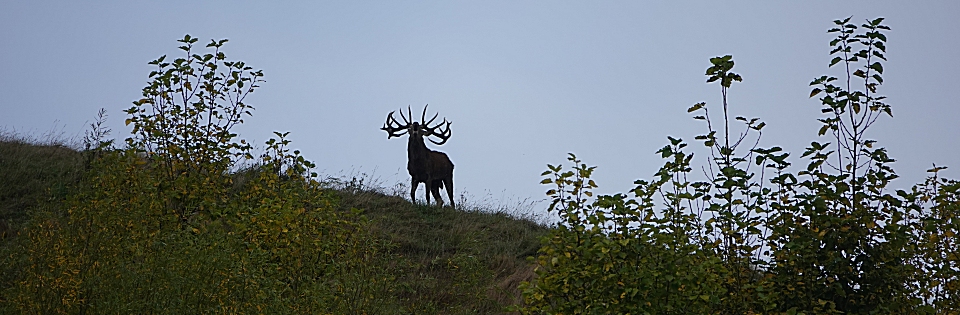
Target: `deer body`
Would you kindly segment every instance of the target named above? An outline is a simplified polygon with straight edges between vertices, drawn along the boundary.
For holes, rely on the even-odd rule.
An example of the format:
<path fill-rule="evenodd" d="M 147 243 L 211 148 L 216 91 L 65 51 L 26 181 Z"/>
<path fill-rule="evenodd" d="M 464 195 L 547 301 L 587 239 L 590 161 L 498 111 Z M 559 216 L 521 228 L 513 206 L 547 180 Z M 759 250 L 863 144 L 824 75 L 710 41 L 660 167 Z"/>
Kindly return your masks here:
<path fill-rule="evenodd" d="M 439 206 L 444 204 L 439 190 L 445 187 L 451 206 L 455 206 L 453 199 L 453 164 L 445 153 L 431 150 L 426 147 L 423 138 L 433 136 L 440 138 L 442 142 L 430 141 L 441 146 L 450 136 L 449 122 L 445 118 L 442 124 L 432 127 L 428 126 L 436 119 L 436 115 L 429 122 L 424 122 L 426 107 L 420 122 L 408 122 L 401 110 L 401 116 L 406 124 L 402 124 L 393 119 L 392 112 L 388 114 L 387 121 L 382 129 L 388 132 L 388 139 L 396 136 L 398 137 L 408 133 L 408 159 L 407 168 L 411 178 L 411 200 L 416 201 L 415 195 L 420 183 L 424 183 L 426 187 L 426 200 L 429 205 L 431 193 Z M 446 130 L 440 129 L 446 125 Z"/>
<path fill-rule="evenodd" d="M 415 193 L 420 183 L 424 183 L 426 187 L 426 198 L 428 205 L 430 202 L 431 193 L 441 207 L 443 203 L 441 196 L 440 191 L 445 185 L 447 191 L 451 206 L 454 206 L 453 197 L 453 164 L 445 153 L 429 150 L 425 145 L 422 138 L 418 137 L 410 136 L 408 143 L 408 161 L 407 166 L 408 172 L 411 176 L 411 199 L 415 200 Z"/>

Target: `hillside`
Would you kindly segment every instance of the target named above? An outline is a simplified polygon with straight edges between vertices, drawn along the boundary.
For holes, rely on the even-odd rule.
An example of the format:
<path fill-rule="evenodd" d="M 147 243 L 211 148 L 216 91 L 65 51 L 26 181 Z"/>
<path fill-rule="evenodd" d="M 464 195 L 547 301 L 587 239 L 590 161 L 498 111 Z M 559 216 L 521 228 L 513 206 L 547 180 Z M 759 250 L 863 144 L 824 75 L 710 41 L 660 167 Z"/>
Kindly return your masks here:
<path fill-rule="evenodd" d="M 499 205 L 472 205 L 462 196 L 456 209 L 411 204 L 399 191 L 368 183 L 371 178 L 324 178 L 311 171 L 317 166 L 290 146 L 289 132 L 277 132 L 259 148 L 230 130 L 251 114 L 252 106 L 240 101 L 263 81 L 263 72 L 226 59 L 218 49 L 226 40 L 209 43 L 215 54 L 190 54 L 197 39 L 187 35 L 179 41 L 189 57 L 165 64 L 163 56 L 149 63 L 158 67 L 140 99 L 124 112 L 133 131 L 121 148 L 108 139 L 103 109 L 83 139 L 85 150 L 79 152 L 56 141 L 43 142 L 0 134 L 0 313 L 69 314 L 86 313 L 367 314 L 705 314 L 960 314 L 960 181 L 942 176 L 946 166 L 933 165 L 925 180 L 907 189 L 893 189 L 895 158 L 865 132 L 879 119 L 893 117 L 893 109 L 878 91 L 883 81 L 887 27 L 880 17 L 857 24 L 851 17 L 833 21 L 830 64 L 839 76 L 824 75 L 812 80 L 809 97 L 820 100 L 819 136 L 798 152 L 760 142 L 766 123 L 759 118 L 731 117 L 730 89 L 745 79 L 735 72 L 733 55 L 710 57 L 705 82 L 720 85 L 720 100 L 696 103 L 685 110 L 707 127 L 690 142 L 672 136 L 658 152 L 663 164 L 652 177 L 635 180 L 632 191 L 612 195 L 596 194 L 595 167 L 569 152 L 566 163 L 548 166 L 540 183 L 548 186 L 549 211 L 559 223 L 549 228 Z M 406 125 L 386 123 L 387 137 L 408 136 L 411 169 L 428 168 L 428 182 L 449 170 L 444 163 L 425 163 L 423 137 L 448 138 L 449 128 L 437 133 L 429 122 L 414 123 L 401 116 Z M 558 135 L 582 131 L 582 124 L 559 123 Z M 691 143 L 710 152 L 695 160 Z"/>
<path fill-rule="evenodd" d="M 431 207 L 411 204 L 407 199 L 371 191 L 338 190 L 341 207 L 360 209 L 373 224 L 372 231 L 391 245 L 392 254 L 405 258 L 410 264 L 399 278 L 401 283 L 410 290 L 403 294 L 412 301 L 438 306 L 437 310 L 446 309 L 457 309 L 467 311 L 466 307 L 474 307 L 482 313 L 492 312 L 500 307 L 517 303 L 521 300 L 517 287 L 521 281 L 530 280 L 534 274 L 533 265 L 528 262 L 527 257 L 535 256 L 540 245 L 539 238 L 546 234 L 547 228 L 528 220 L 515 218 L 503 213 L 490 213 L 474 209 L 459 209 Z"/>
<path fill-rule="evenodd" d="M 12 229 L 26 218 L 26 214 L 41 203 L 64 198 L 70 186 L 76 183 L 83 168 L 82 154 L 62 144 L 35 144 L 26 139 L 20 139 L 7 135 L 0 135 L 0 238 L 5 239 L 11 236 Z"/>
<path fill-rule="evenodd" d="M 538 238 L 548 230 L 540 224 L 503 213 L 492 213 L 475 209 L 438 208 L 412 204 L 406 199 L 381 193 L 382 189 L 352 185 L 341 185 L 336 189 L 324 189 L 338 212 L 358 213 L 361 227 L 375 237 L 369 243 L 382 249 L 367 251 L 378 257 L 365 257 L 366 261 L 378 264 L 361 268 L 359 274 L 370 278 L 355 282 L 383 286 L 372 291 L 390 295 L 358 299 L 369 302 L 358 307 L 362 312 L 391 314 L 432 313 L 455 314 L 479 314 L 502 313 L 505 307 L 519 302 L 518 284 L 535 275 L 527 257 L 535 255 L 540 245 Z M 86 191 L 77 185 L 84 182 L 84 167 L 90 169 L 92 157 L 63 145 L 38 144 L 34 141 L 6 136 L 0 142 L 0 230 L 2 237 L 0 248 L 5 263 L 15 266 L 28 267 L 21 255 L 43 248 L 22 234 L 27 226 L 36 225 L 37 217 L 61 212 L 72 195 Z M 25 270 L 21 268 L 5 268 L 0 277 L 0 311 L 26 310 L 31 308 L 21 287 Z M 100 312 L 107 312 L 119 305 L 97 305 L 98 301 L 91 298 L 86 301 Z M 105 296 L 119 295 L 117 300 L 122 301 L 125 289 L 119 285 L 111 292 L 99 294 Z M 42 293 L 34 292 L 25 295 L 38 299 Z M 94 282 L 96 278 L 80 279 L 81 283 Z M 154 279 L 147 282 L 165 283 L 163 279 Z M 169 303 L 191 303 L 186 299 Z M 251 271 L 252 276 L 265 271 Z M 97 286 L 102 290 L 108 281 Z M 287 311 L 298 309 L 288 306 Z"/>

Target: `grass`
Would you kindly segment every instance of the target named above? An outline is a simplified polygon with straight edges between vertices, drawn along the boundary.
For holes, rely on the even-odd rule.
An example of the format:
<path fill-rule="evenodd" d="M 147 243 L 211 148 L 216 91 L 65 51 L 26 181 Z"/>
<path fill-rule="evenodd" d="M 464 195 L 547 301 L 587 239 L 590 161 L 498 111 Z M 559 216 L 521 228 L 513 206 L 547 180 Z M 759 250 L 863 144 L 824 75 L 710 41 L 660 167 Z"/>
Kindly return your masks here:
<path fill-rule="evenodd" d="M 355 191 L 339 190 L 342 207 L 360 209 L 370 221 L 374 233 L 388 242 L 393 253 L 408 265 L 400 276 L 407 290 L 405 299 L 412 305 L 436 306 L 439 312 L 448 313 L 463 305 L 476 306 L 479 313 L 500 312 L 504 307 L 520 303 L 520 297 L 517 287 L 521 281 L 530 280 L 534 274 L 532 265 L 526 259 L 534 256 L 539 248 L 539 237 L 546 233 L 547 228 L 531 219 L 519 219 L 505 212 L 487 212 L 475 208 L 463 210 L 411 204 L 407 199 L 368 190 Z"/>
<path fill-rule="evenodd" d="M 34 209 L 42 203 L 62 200 L 68 193 L 70 187 L 78 182 L 83 169 L 84 161 L 81 153 L 71 147 L 67 142 L 49 139 L 43 140 L 36 140 L 13 133 L 0 131 L 0 239 L 6 239 L 12 236 L 18 225 L 25 219 L 30 209 Z"/>
<path fill-rule="evenodd" d="M 521 282 L 534 277 L 533 266 L 527 259 L 536 254 L 540 246 L 539 238 L 548 231 L 546 225 L 534 217 L 520 215 L 517 209 L 489 203 L 471 203 L 462 196 L 458 208 L 426 206 L 415 204 L 381 187 L 364 185 L 355 181 L 333 186 L 329 192 L 336 196 L 337 206 L 343 211 L 358 210 L 368 220 L 365 225 L 387 249 L 372 261 L 382 265 L 370 269 L 391 274 L 393 300 L 400 302 L 382 313 L 401 314 L 488 314 L 506 313 L 505 308 L 521 302 L 517 287 Z M 0 232 L 3 238 L 0 247 L 18 246 L 10 240 L 15 239 L 21 223 L 29 218 L 32 209 L 43 206 L 57 206 L 73 191 L 87 167 L 85 155 L 63 141 L 40 141 L 0 132 Z M 15 271 L 5 271 L 1 280 L 0 287 L 15 286 Z M 383 274 L 369 275 L 382 278 Z"/>

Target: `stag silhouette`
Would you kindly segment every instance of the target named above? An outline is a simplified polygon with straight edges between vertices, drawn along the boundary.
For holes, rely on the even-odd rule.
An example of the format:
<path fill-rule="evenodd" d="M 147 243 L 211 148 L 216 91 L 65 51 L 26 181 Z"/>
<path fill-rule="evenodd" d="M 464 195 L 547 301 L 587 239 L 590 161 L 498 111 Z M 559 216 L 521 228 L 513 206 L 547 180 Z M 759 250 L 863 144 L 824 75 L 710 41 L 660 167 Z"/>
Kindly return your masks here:
<path fill-rule="evenodd" d="M 427 106 L 425 106 L 420 121 L 409 121 L 400 109 L 400 115 L 405 123 L 401 124 L 393 117 L 394 110 L 388 114 L 384 126 L 380 129 L 388 132 L 388 139 L 408 134 L 408 161 L 407 168 L 411 178 L 411 200 L 416 202 L 416 191 L 420 183 L 426 183 L 426 199 L 428 206 L 430 202 L 430 194 L 434 196 L 438 205 L 443 206 L 440 190 L 445 186 L 451 206 L 455 206 L 453 196 L 453 173 L 454 165 L 446 154 L 428 149 L 423 141 L 425 137 L 437 145 L 443 145 L 451 136 L 450 123 L 445 117 L 442 122 L 435 126 L 430 126 L 440 113 L 435 114 L 429 121 L 425 120 Z M 413 120 L 412 112 L 408 105 L 408 116 Z M 431 136 L 438 138 L 440 142 L 434 141 Z"/>

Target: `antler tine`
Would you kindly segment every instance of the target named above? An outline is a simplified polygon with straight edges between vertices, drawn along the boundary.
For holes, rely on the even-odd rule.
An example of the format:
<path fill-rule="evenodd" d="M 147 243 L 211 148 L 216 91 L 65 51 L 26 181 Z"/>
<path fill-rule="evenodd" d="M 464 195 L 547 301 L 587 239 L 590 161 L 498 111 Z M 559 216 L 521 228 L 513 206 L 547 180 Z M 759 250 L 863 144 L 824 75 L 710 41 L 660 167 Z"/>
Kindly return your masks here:
<path fill-rule="evenodd" d="M 402 125 L 392 116 L 394 113 L 392 110 L 387 116 L 386 121 L 381 129 L 388 132 L 388 139 L 401 136 L 407 133 L 407 127 L 409 124 Z M 402 116 L 402 110 L 401 113 Z"/>
<path fill-rule="evenodd" d="M 408 106 L 408 116 L 410 116 L 410 120 L 414 119 L 413 118 L 411 108 L 409 104 Z M 409 125 L 409 122 L 408 123 Z"/>
<path fill-rule="evenodd" d="M 423 110 L 421 118 L 421 124 L 426 125 L 428 124 L 423 122 L 427 121 L 425 119 L 426 112 L 429 105 L 430 104 L 426 104 Z"/>
<path fill-rule="evenodd" d="M 425 120 L 425 117 L 429 104 L 426 104 L 423 111 L 421 119 L 421 123 L 425 126 L 427 126 L 430 124 L 438 117 L 439 113 L 437 113 L 428 121 Z"/>
<path fill-rule="evenodd" d="M 409 125 L 410 123 L 410 122 L 403 114 L 402 108 L 401 107 L 400 114 L 403 119 L 405 123 L 405 125 Z M 411 118 L 412 120 L 412 117 Z"/>
<path fill-rule="evenodd" d="M 431 123 L 438 117 L 439 113 L 436 113 L 434 117 L 433 115 L 433 118 L 432 118 L 427 122 L 423 125 L 429 125 Z"/>
<path fill-rule="evenodd" d="M 430 128 L 429 130 L 431 135 L 441 139 L 443 141 L 437 142 L 432 139 L 428 139 L 433 143 L 437 145 L 442 145 L 448 140 L 452 133 L 450 127 L 452 122 L 448 121 L 444 118 L 443 122 L 435 128 Z M 437 133 L 434 129 L 440 130 L 440 133 Z M 445 124 L 446 128 L 444 131 L 442 128 Z"/>
<path fill-rule="evenodd" d="M 387 130 L 391 128 L 391 121 L 396 122 L 392 115 L 393 115 L 394 111 L 392 111 L 387 115 L 386 120 L 382 128 L 380 129 L 385 130 Z"/>

